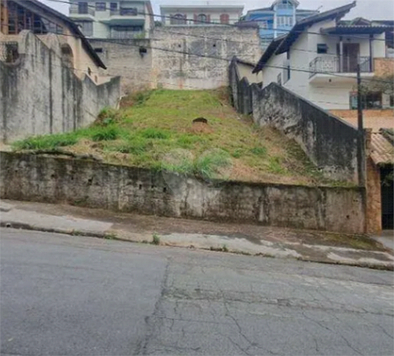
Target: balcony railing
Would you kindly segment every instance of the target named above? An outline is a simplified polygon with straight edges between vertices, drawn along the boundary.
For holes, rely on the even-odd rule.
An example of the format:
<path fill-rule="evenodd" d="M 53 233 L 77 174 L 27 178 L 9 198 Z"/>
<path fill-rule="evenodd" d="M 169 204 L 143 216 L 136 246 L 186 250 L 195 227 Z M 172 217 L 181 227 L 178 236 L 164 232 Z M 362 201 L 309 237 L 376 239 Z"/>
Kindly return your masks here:
<path fill-rule="evenodd" d="M 338 56 L 323 56 L 317 57 L 309 63 L 310 78 L 317 74 L 344 73 L 357 73 L 357 67 L 358 61 L 360 64 L 360 71 L 366 73 L 373 71 L 371 57 L 349 57 L 343 56 L 342 59 Z"/>
<path fill-rule="evenodd" d="M 94 9 L 89 7 L 85 8 L 72 7 L 71 5 L 70 10 L 70 14 L 88 14 L 93 16 L 95 15 L 95 11 Z"/>
<path fill-rule="evenodd" d="M 138 11 L 137 8 L 122 8 L 118 10 L 111 10 L 110 13 L 111 16 L 136 16 L 138 15 Z"/>

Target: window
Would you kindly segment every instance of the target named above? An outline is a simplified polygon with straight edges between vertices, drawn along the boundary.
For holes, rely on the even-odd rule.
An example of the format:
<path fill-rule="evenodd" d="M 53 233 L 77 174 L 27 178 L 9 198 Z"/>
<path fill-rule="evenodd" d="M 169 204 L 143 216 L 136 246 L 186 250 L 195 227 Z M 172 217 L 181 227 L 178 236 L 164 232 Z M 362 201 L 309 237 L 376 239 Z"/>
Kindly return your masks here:
<path fill-rule="evenodd" d="M 261 29 L 267 29 L 268 27 L 268 23 L 265 19 L 264 21 L 259 21 L 258 24 Z"/>
<path fill-rule="evenodd" d="M 61 47 L 61 50 L 63 62 L 64 65 L 72 69 L 74 60 L 73 53 L 71 47 L 67 44 L 63 44 Z"/>
<path fill-rule="evenodd" d="M 121 8 L 120 11 L 120 15 L 125 16 L 137 16 L 138 12 L 137 8 Z"/>
<path fill-rule="evenodd" d="M 223 24 L 229 24 L 229 15 L 227 14 L 221 14 L 220 17 L 220 23 Z"/>
<path fill-rule="evenodd" d="M 178 14 L 173 15 L 175 16 L 171 16 L 170 23 L 174 25 L 185 25 L 186 23 L 186 15 Z"/>
<path fill-rule="evenodd" d="M 277 19 L 277 26 L 280 27 L 292 27 L 293 25 L 293 17 L 291 16 L 278 16 Z"/>
<path fill-rule="evenodd" d="M 206 23 L 208 22 L 207 15 L 203 14 L 199 14 L 197 17 L 197 23 Z"/>
<path fill-rule="evenodd" d="M 118 3 L 111 2 L 110 5 L 110 11 L 113 12 L 117 11 L 118 7 Z"/>
<path fill-rule="evenodd" d="M 291 9 L 292 7 L 292 3 L 290 1 L 286 0 L 282 0 L 277 6 L 278 9 Z"/>
<path fill-rule="evenodd" d="M 382 108 L 382 93 L 380 92 L 369 92 L 362 96 L 362 109 L 378 109 Z M 350 95 L 350 108 L 353 109 L 357 109 L 358 104 L 357 103 L 358 101 L 357 92 L 351 92 Z"/>
<path fill-rule="evenodd" d="M 96 2 L 95 7 L 96 11 L 106 11 L 106 3 L 104 2 Z"/>
<path fill-rule="evenodd" d="M 326 54 L 328 50 L 327 44 L 323 44 L 319 43 L 321 44 L 317 44 L 317 53 L 320 54 Z"/>
<path fill-rule="evenodd" d="M 94 48 L 95 52 L 98 53 L 103 53 L 103 48 Z"/>
<path fill-rule="evenodd" d="M 78 13 L 81 14 L 88 14 L 88 3 L 86 2 L 79 2 L 78 5 Z"/>
<path fill-rule="evenodd" d="M 394 95 L 390 95 L 390 107 L 394 107 Z"/>
<path fill-rule="evenodd" d="M 79 21 L 81 22 L 76 22 L 81 28 L 82 33 L 86 36 L 93 36 L 93 22 L 85 21 Z"/>

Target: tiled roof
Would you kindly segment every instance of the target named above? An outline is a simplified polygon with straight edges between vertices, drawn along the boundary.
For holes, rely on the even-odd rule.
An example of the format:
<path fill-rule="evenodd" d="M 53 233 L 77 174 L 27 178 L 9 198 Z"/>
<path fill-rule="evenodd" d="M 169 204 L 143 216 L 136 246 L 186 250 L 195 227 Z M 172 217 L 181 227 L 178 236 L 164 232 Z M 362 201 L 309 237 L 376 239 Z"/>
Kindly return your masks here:
<path fill-rule="evenodd" d="M 394 147 L 392 143 L 386 139 L 383 131 L 378 133 L 372 133 L 371 140 L 371 150 L 370 155 L 374 163 L 377 165 L 394 164 Z"/>

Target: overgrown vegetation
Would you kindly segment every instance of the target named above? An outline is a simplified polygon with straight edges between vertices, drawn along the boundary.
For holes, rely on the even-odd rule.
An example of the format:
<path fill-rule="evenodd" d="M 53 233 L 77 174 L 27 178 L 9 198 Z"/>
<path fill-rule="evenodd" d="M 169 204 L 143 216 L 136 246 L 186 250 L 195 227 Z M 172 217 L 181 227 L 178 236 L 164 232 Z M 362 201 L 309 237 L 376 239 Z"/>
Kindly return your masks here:
<path fill-rule="evenodd" d="M 135 93 L 123 99 L 120 110 L 105 108 L 90 127 L 68 133 L 33 137 L 14 143 L 14 150 L 50 150 L 55 149 L 80 154 L 87 154 L 99 157 L 107 162 L 177 172 L 181 174 L 193 174 L 203 179 L 227 179 L 294 184 L 335 184 L 324 179 L 321 174 L 311 163 L 297 144 L 273 129 L 257 127 L 248 117 L 241 117 L 234 111 L 229 102 L 227 89 L 212 91 L 191 91 L 163 90 L 159 89 Z M 200 117 L 208 119 L 208 124 L 192 124 L 193 119 Z"/>

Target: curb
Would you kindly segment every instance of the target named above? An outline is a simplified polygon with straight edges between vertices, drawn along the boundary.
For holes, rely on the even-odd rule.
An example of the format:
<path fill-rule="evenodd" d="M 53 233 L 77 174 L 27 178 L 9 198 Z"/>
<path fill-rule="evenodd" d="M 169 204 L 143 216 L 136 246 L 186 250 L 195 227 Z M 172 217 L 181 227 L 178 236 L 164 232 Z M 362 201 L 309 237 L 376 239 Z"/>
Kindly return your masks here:
<path fill-rule="evenodd" d="M 79 236 L 92 237 L 134 243 L 144 243 L 144 242 L 128 239 L 118 237 L 115 230 L 105 232 L 89 231 L 83 231 L 68 229 L 47 228 L 28 224 L 0 221 L 0 227 L 10 228 L 34 231 L 65 234 L 73 236 Z M 257 253 L 255 254 L 245 253 L 241 251 L 231 250 L 227 251 L 223 251 L 219 249 L 193 247 L 197 250 L 201 250 L 215 252 L 228 253 L 236 255 L 255 256 L 255 257 L 259 256 L 273 258 L 290 259 L 312 263 L 318 263 L 332 265 L 339 265 L 373 269 L 375 270 L 390 271 L 394 271 L 394 264 L 390 265 L 386 264 L 378 264 L 361 262 L 359 263 L 355 262 L 318 260 L 301 257 L 282 257 L 266 254 Z M 179 246 L 175 244 L 168 244 L 164 243 L 160 246 L 174 247 L 190 249 L 190 246 Z"/>

